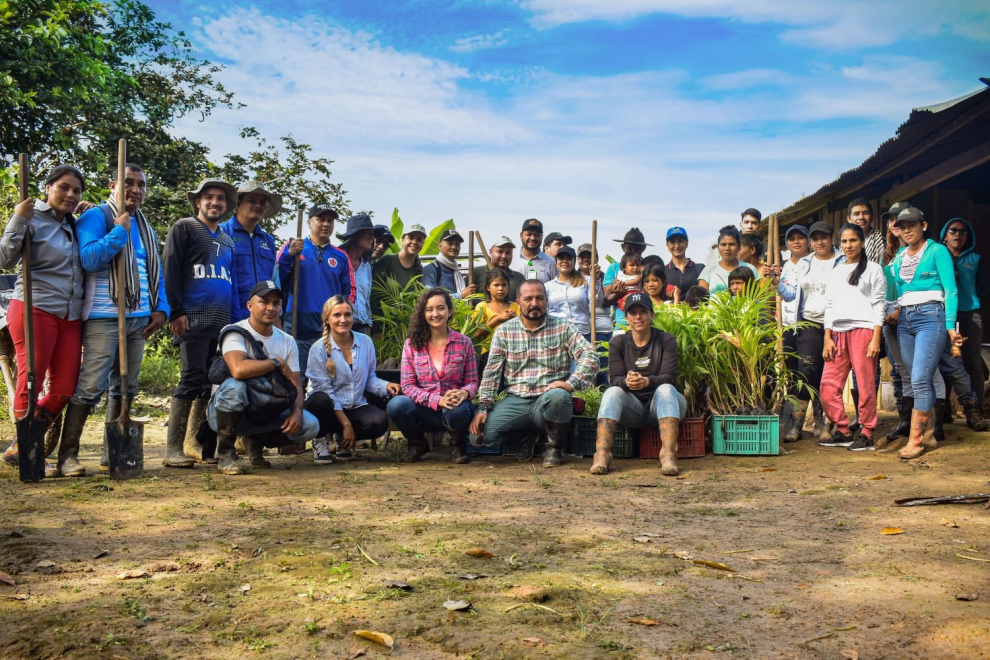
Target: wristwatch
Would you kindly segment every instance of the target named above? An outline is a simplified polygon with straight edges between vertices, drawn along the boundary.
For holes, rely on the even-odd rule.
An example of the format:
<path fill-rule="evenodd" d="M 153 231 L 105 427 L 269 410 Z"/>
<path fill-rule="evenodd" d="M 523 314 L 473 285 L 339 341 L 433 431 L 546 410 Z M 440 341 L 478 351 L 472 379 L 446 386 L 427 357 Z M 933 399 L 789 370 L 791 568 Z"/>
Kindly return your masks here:
<path fill-rule="evenodd" d="M 277 358 L 275 358 L 271 360 L 271 361 L 275 369 L 273 370 L 277 371 L 280 371 L 282 366 L 282 362 Z"/>

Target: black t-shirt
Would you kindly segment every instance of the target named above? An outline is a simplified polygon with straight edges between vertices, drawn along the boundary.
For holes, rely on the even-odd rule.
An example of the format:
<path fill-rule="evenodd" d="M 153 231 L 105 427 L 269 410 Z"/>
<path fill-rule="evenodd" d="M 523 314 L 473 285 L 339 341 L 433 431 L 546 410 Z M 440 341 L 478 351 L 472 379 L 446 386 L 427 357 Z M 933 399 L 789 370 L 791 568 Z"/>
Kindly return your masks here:
<path fill-rule="evenodd" d="M 669 285 L 678 286 L 682 297 L 686 294 L 687 290 L 698 284 L 699 278 L 705 267 L 690 260 L 688 262 L 683 272 L 674 265 L 673 262 L 667 262 L 666 267 L 667 281 Z"/>
<path fill-rule="evenodd" d="M 658 386 L 665 384 L 675 384 L 678 361 L 678 353 L 676 338 L 672 335 L 653 328 L 648 343 L 642 347 L 636 346 L 630 332 L 613 337 L 609 343 L 609 380 L 611 385 L 620 387 L 637 397 L 640 401 L 649 402 Z M 629 390 L 625 383 L 625 378 L 629 371 L 637 371 L 650 380 L 648 386 L 638 391 Z"/>

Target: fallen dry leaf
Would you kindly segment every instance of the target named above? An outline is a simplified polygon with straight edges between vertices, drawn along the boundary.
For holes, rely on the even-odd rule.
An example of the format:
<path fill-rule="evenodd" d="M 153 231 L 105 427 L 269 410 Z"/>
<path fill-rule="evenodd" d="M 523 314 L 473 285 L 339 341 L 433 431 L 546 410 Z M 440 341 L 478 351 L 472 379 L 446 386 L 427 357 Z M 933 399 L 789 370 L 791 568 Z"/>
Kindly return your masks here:
<path fill-rule="evenodd" d="M 677 480 L 685 480 L 689 479 L 691 473 L 690 472 L 686 472 L 681 474 L 677 476 L 676 477 Z"/>
<path fill-rule="evenodd" d="M 676 557 L 683 560 L 691 560 L 694 558 L 693 554 L 687 551 L 676 551 L 672 554 Z"/>
<path fill-rule="evenodd" d="M 529 637 L 522 640 L 522 641 L 527 644 L 534 646 L 541 647 L 547 645 L 541 638 L 537 637 Z"/>
<path fill-rule="evenodd" d="M 979 594 L 975 593 L 969 594 L 959 594 L 955 596 L 955 600 L 966 601 L 973 601 L 978 600 Z"/>
<path fill-rule="evenodd" d="M 38 568 L 54 568 L 57 564 L 53 561 L 49 560 L 40 560 L 34 565 Z"/>
<path fill-rule="evenodd" d="M 347 657 L 347 660 L 354 660 L 367 654 L 365 649 L 355 646 L 350 651 Z"/>
<path fill-rule="evenodd" d="M 651 542 L 651 538 L 647 536 L 637 536 L 633 538 L 633 540 L 638 543 L 649 543 Z"/>
<path fill-rule="evenodd" d="M 941 518 L 939 524 L 947 527 L 954 528 L 960 527 L 955 522 L 955 521 L 944 518 Z"/>
<path fill-rule="evenodd" d="M 453 611 L 461 611 L 466 610 L 471 608 L 471 604 L 467 601 L 461 600 L 456 601 L 452 600 L 448 600 L 443 603 L 443 607 L 448 610 Z"/>
<path fill-rule="evenodd" d="M 885 480 L 889 478 L 886 475 L 880 474 L 868 478 L 868 480 Z"/>
<path fill-rule="evenodd" d="M 134 579 L 144 578 L 149 577 L 148 573 L 142 569 L 134 569 L 125 571 L 117 575 L 117 579 L 121 580 Z"/>
<path fill-rule="evenodd" d="M 465 552 L 466 555 L 476 558 L 491 558 L 496 556 L 489 551 L 485 549 L 479 548 L 473 548 L 466 551 Z"/>
<path fill-rule="evenodd" d="M 107 550 L 100 550 L 100 551 L 96 553 L 93 557 L 93 559 L 99 559 L 107 556 L 111 553 Z"/>
<path fill-rule="evenodd" d="M 721 563 L 708 560 L 696 560 L 692 560 L 695 565 L 701 565 L 720 570 L 730 572 L 735 572 L 735 569 Z"/>
<path fill-rule="evenodd" d="M 659 625 L 658 622 L 650 618 L 632 618 L 629 622 L 633 623 L 646 626 L 655 626 Z"/>
<path fill-rule="evenodd" d="M 397 580 L 389 580 L 384 584 L 389 588 L 393 588 L 402 590 L 407 591 L 412 591 L 413 587 L 408 583 L 403 581 Z"/>
<path fill-rule="evenodd" d="M 432 510 L 430 505 L 428 504 L 423 508 L 422 512 L 425 513 L 430 513 Z"/>
<path fill-rule="evenodd" d="M 841 657 L 845 660 L 859 660 L 860 656 L 857 650 L 853 649 L 845 649 L 840 652 Z"/>
<path fill-rule="evenodd" d="M 392 637 L 384 633 L 375 631 L 361 630 L 356 630 L 352 633 L 359 637 L 369 640 L 386 647 L 391 650 L 394 649 L 394 641 Z"/>
<path fill-rule="evenodd" d="M 765 467 L 761 469 L 761 472 L 770 472 L 777 471 L 777 468 L 771 467 Z"/>
<path fill-rule="evenodd" d="M 251 589 L 251 585 L 249 584 L 244 584 L 240 586 L 237 589 L 240 594 L 246 595 Z"/>
<path fill-rule="evenodd" d="M 21 601 L 29 599 L 29 595 L 22 593 L 18 593 L 13 595 L 4 597 L 10 600 L 16 600 Z"/>
<path fill-rule="evenodd" d="M 6 584 L 10 586 L 15 586 L 16 582 L 12 576 L 4 572 L 0 571 L 0 583 Z"/>
<path fill-rule="evenodd" d="M 480 574 L 468 573 L 459 576 L 459 579 L 471 581 L 479 579 L 489 577 L 485 574 Z"/>
<path fill-rule="evenodd" d="M 881 533 L 884 535 L 894 535 L 903 534 L 904 530 L 898 527 L 887 527 L 882 529 Z"/>

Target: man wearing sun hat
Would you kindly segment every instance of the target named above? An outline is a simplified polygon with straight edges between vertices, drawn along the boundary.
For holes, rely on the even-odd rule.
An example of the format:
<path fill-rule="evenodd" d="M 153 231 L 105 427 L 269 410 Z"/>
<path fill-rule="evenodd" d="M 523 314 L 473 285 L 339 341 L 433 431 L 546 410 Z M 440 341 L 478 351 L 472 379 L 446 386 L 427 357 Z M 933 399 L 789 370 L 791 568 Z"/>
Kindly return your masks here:
<path fill-rule="evenodd" d="M 399 253 L 393 254 L 386 254 L 374 263 L 372 274 L 372 310 L 373 316 L 379 316 L 381 312 L 381 296 L 375 294 L 374 283 L 391 280 L 397 283 L 400 289 L 404 289 L 415 277 L 423 277 L 423 268 L 419 255 L 423 247 L 427 234 L 422 224 L 412 224 L 401 236 Z M 379 335 L 381 331 L 381 321 L 373 321 L 373 336 Z"/>
<path fill-rule="evenodd" d="M 233 217 L 220 225 L 223 232 L 232 238 L 234 245 L 234 267 L 237 273 L 238 287 L 236 293 L 237 298 L 231 322 L 243 320 L 249 315 L 246 306 L 251 289 L 256 282 L 272 278 L 276 262 L 276 245 L 274 237 L 260 226 L 260 221 L 271 218 L 278 214 L 282 206 L 281 196 L 265 188 L 264 184 L 255 180 L 248 180 L 237 188 L 237 203 Z"/>

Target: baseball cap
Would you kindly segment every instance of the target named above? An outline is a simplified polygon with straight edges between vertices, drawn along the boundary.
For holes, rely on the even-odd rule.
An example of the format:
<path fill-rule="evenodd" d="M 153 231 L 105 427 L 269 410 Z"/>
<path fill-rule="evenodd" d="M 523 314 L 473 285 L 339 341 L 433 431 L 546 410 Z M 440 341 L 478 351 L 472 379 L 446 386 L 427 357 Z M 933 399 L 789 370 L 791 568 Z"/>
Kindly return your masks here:
<path fill-rule="evenodd" d="M 249 299 L 256 296 L 262 298 L 272 292 L 278 292 L 282 297 L 282 290 L 271 280 L 261 280 L 253 286 L 249 294 Z"/>
<path fill-rule="evenodd" d="M 676 226 L 671 228 L 667 232 L 666 237 L 667 241 L 679 236 L 687 240 L 688 236 L 686 230 L 682 227 Z"/>
<path fill-rule="evenodd" d="M 592 247 L 590 243 L 586 243 L 580 245 L 577 250 L 577 253 L 579 256 L 585 253 L 592 254 Z"/>
<path fill-rule="evenodd" d="M 624 311 L 627 313 L 633 306 L 639 306 L 651 312 L 654 312 L 654 305 L 652 300 L 647 293 L 637 292 L 626 296 L 623 300 Z"/>
<path fill-rule="evenodd" d="M 428 235 L 423 225 L 419 224 L 412 224 L 403 232 L 403 236 L 416 233 L 421 233 L 424 237 Z"/>
<path fill-rule="evenodd" d="M 906 222 L 924 222 L 925 218 L 922 211 L 914 207 L 908 207 L 898 212 L 897 219 L 894 224 L 896 226 Z"/>
<path fill-rule="evenodd" d="M 831 223 L 823 221 L 817 221 L 811 225 L 808 231 L 809 236 L 818 233 L 824 233 L 831 236 L 835 233 Z"/>
<path fill-rule="evenodd" d="M 515 245 L 511 239 L 505 236 L 501 236 L 499 239 L 492 244 L 492 247 L 506 247 L 515 248 Z"/>
<path fill-rule="evenodd" d="M 796 224 L 789 227 L 785 233 L 785 240 L 789 239 L 792 233 L 799 233 L 805 237 L 809 237 L 809 232 L 808 228 L 800 224 Z"/>
<path fill-rule="evenodd" d="M 309 207 L 308 216 L 310 218 L 325 214 L 331 214 L 334 220 L 339 219 L 339 213 L 327 204 L 317 203 Z"/>
<path fill-rule="evenodd" d="M 383 241 L 389 243 L 395 243 L 395 238 L 388 227 L 384 225 L 374 225 L 373 228 L 376 241 Z"/>
<path fill-rule="evenodd" d="M 896 218 L 901 211 L 912 206 L 907 202 L 896 202 L 885 212 L 881 216 L 881 221 L 887 221 L 891 216 Z"/>
<path fill-rule="evenodd" d="M 463 237 L 457 230 L 452 228 L 444 231 L 440 237 L 440 241 L 457 240 L 463 242 Z"/>
<path fill-rule="evenodd" d="M 522 226 L 522 231 L 533 229 L 537 230 L 542 234 L 544 232 L 542 223 L 539 220 L 534 218 L 529 219 L 525 220 Z"/>
<path fill-rule="evenodd" d="M 555 257 L 558 261 L 562 256 L 569 256 L 573 259 L 576 259 L 576 252 L 571 246 L 565 245 L 558 250 Z"/>
<path fill-rule="evenodd" d="M 558 240 L 563 242 L 568 245 L 574 242 L 573 241 L 572 237 L 564 235 L 559 232 L 552 232 L 544 237 L 544 245 L 548 245 L 552 242 Z"/>

